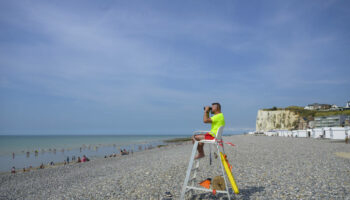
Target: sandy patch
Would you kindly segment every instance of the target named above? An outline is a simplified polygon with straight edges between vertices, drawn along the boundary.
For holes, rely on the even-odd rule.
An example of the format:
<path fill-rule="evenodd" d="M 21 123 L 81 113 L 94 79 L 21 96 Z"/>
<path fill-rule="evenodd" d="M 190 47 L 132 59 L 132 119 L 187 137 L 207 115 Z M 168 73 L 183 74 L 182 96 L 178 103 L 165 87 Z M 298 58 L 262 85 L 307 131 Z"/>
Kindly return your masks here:
<path fill-rule="evenodd" d="M 336 152 L 335 155 L 339 157 L 350 159 L 350 152 Z"/>

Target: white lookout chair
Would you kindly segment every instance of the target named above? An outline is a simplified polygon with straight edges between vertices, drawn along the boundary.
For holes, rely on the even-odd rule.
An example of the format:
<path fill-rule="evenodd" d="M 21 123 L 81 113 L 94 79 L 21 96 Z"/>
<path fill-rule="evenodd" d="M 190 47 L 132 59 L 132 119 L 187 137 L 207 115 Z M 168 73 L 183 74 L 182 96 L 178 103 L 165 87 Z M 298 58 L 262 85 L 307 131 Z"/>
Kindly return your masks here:
<path fill-rule="evenodd" d="M 194 158 L 196 154 L 198 143 L 202 143 L 209 144 L 210 152 L 211 153 L 211 145 L 215 145 L 217 152 L 217 156 L 218 154 L 221 160 L 219 145 L 220 146 L 222 146 L 223 152 L 224 154 L 224 148 L 223 146 L 222 135 L 224 127 L 225 126 L 221 126 L 218 130 L 216 136 L 216 138 L 212 140 L 207 140 L 195 141 L 187 170 L 186 175 L 182 189 L 181 194 L 181 200 L 184 200 L 186 192 L 191 192 L 192 195 L 194 190 L 196 190 L 209 192 L 213 192 L 213 190 L 199 187 L 195 187 L 196 181 L 197 170 L 199 169 L 199 160 L 201 159 L 196 159 L 196 161 Z M 230 198 L 228 184 L 226 176 L 222 162 L 220 162 L 221 165 L 222 177 L 224 177 L 225 185 L 226 190 L 216 190 L 216 193 L 223 193 L 227 194 L 229 200 Z M 197 133 L 206 133 L 211 131 L 195 131 L 194 134 Z M 194 160 L 197 163 L 193 169 L 193 164 Z M 191 179 L 190 177 L 192 170 L 193 172 L 193 176 Z M 210 156 L 210 164 L 211 162 L 211 155 Z"/>

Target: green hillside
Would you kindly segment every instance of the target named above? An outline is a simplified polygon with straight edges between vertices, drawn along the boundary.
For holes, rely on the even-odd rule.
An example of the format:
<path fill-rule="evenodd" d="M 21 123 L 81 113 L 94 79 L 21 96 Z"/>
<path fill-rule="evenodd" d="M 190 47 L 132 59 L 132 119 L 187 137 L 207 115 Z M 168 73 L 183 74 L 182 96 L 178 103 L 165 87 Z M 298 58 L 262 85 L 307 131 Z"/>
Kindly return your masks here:
<path fill-rule="evenodd" d="M 341 115 L 350 115 L 350 110 L 338 111 L 321 111 L 311 110 L 307 110 L 302 107 L 296 106 L 288 106 L 290 107 L 283 108 L 279 108 L 275 107 L 267 109 L 262 109 L 266 111 L 284 110 L 288 110 L 292 111 L 296 113 L 302 117 L 317 117 L 324 116 Z"/>

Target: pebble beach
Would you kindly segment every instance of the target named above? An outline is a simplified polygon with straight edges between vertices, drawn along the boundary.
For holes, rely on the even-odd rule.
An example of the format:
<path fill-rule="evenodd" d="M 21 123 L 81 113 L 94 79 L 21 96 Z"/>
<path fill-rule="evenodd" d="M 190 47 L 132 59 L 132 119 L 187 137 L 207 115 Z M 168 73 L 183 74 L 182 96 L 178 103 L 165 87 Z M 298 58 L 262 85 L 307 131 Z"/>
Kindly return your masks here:
<path fill-rule="evenodd" d="M 133 155 L 93 159 L 89 162 L 71 164 L 14 174 L 4 173 L 0 175 L 0 199 L 149 199 L 179 199 L 192 148 L 192 142 L 184 142 L 180 144 L 170 144 L 164 147 L 138 152 Z M 242 135 L 224 137 L 224 142 L 231 142 L 236 145 L 233 147 L 226 145 L 225 149 L 228 159 L 233 166 L 233 172 L 241 194 L 232 194 L 231 199 L 350 199 L 350 145 L 343 142 L 324 139 L 277 137 Z M 206 156 L 200 160 L 200 169 L 197 176 L 199 182 L 208 178 L 213 178 L 220 175 L 220 162 L 212 153 L 213 163 L 209 164 L 209 148 L 205 145 Z M 187 195 L 187 199 L 227 199 L 224 195 L 199 192 L 196 192 L 192 195 Z M 170 192 L 171 197 L 164 194 Z"/>

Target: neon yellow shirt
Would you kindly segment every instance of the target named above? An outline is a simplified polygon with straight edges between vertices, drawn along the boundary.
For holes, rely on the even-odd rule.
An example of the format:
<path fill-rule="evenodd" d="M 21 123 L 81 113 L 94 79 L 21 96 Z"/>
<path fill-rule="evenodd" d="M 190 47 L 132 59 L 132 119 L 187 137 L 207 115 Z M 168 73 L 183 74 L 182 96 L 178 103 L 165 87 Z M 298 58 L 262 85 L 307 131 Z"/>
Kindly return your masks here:
<path fill-rule="evenodd" d="M 216 137 L 217 132 L 218 130 L 221 126 L 225 126 L 225 120 L 223 114 L 224 113 L 221 113 L 217 114 L 211 117 L 212 122 L 210 134 L 214 137 Z"/>

